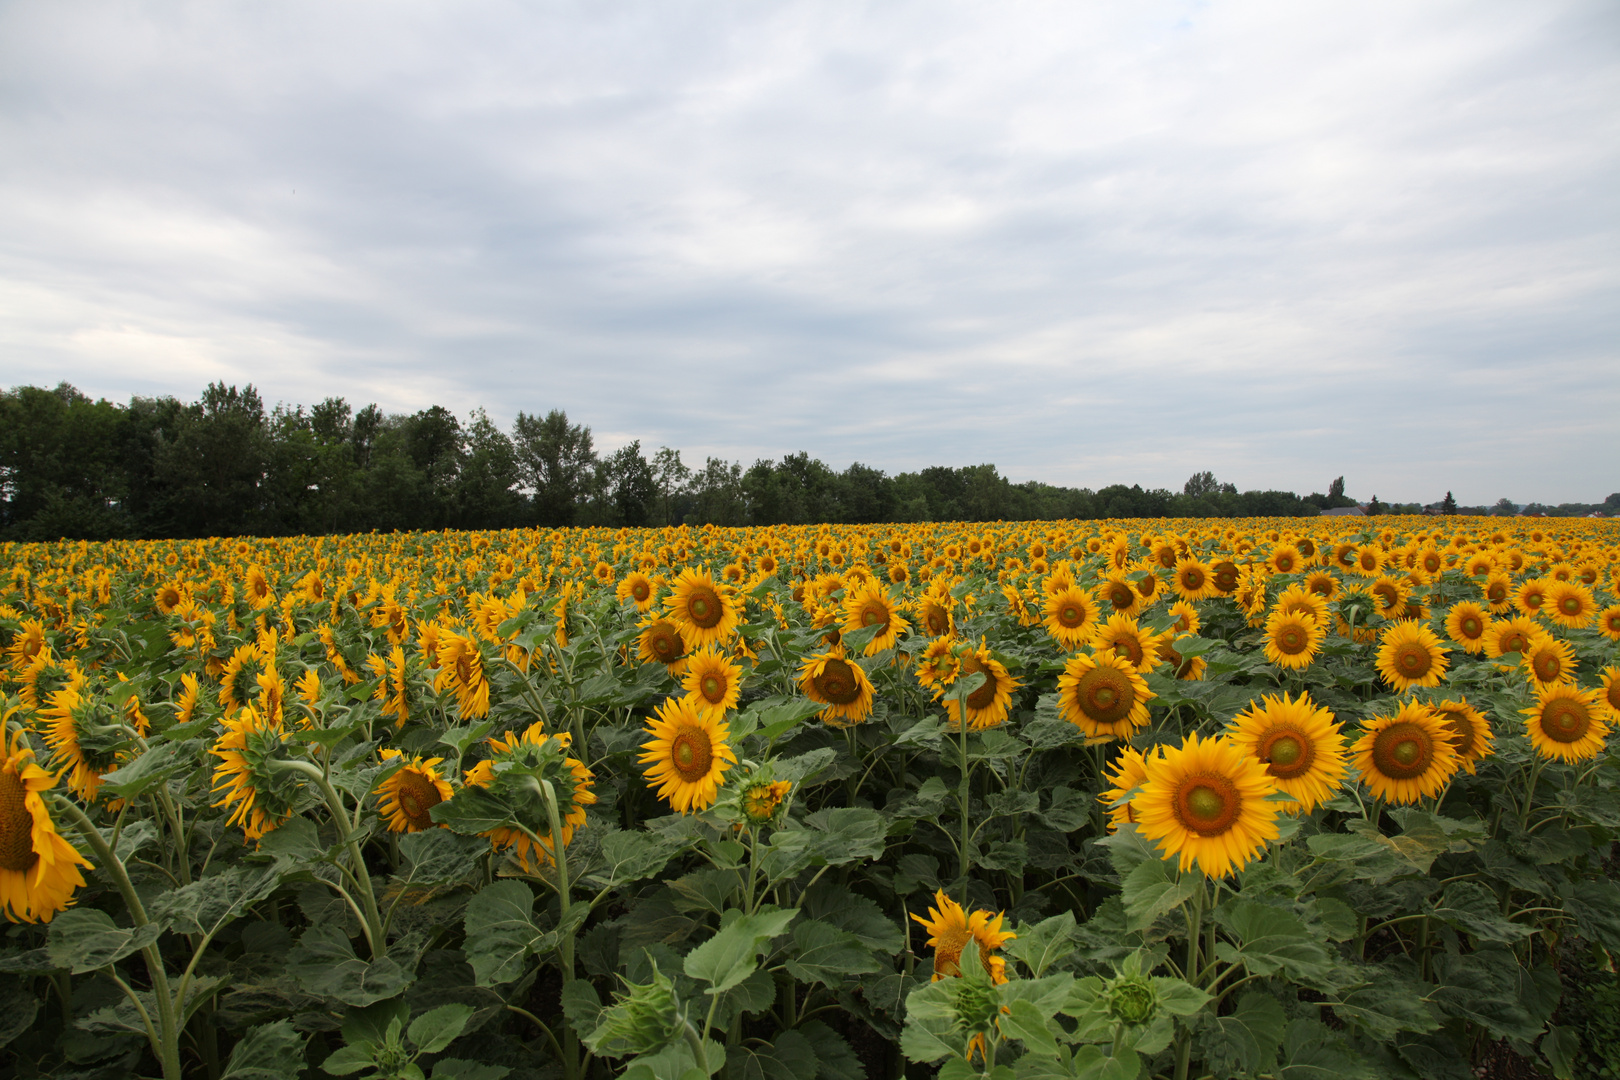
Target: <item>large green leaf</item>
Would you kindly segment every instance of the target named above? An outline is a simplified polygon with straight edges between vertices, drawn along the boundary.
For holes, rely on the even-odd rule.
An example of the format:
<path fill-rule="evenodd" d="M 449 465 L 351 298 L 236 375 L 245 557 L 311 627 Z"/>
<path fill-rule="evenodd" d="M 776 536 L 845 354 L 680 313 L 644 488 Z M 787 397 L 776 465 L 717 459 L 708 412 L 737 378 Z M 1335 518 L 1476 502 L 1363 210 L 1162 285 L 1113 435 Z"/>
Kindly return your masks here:
<path fill-rule="evenodd" d="M 420 1054 L 436 1054 L 441 1052 L 463 1032 L 476 1010 L 467 1005 L 449 1004 L 427 1011 L 411 1022 L 407 1029 L 407 1037 Z"/>
<path fill-rule="evenodd" d="M 726 1076 L 729 1080 L 816 1080 L 819 1064 L 817 1055 L 809 1039 L 798 1031 L 790 1030 L 779 1033 L 771 1043 L 754 1042 L 735 1047 L 728 1056 Z"/>
<path fill-rule="evenodd" d="M 888 955 L 897 953 L 905 946 L 905 933 L 873 900 L 834 883 L 823 881 L 803 897 L 801 907 L 805 915 L 852 934 L 872 950 Z"/>
<path fill-rule="evenodd" d="M 1265 976 L 1281 972 L 1292 979 L 1319 986 L 1333 970 L 1334 962 L 1323 942 L 1318 941 L 1304 922 L 1291 912 L 1252 901 L 1238 900 L 1217 906 L 1213 915 L 1219 924 L 1238 939 L 1237 947 L 1223 941 L 1217 945 L 1217 956 L 1227 963 L 1241 963 L 1249 973 Z"/>
<path fill-rule="evenodd" d="M 5 1046 L 31 1026 L 41 1003 L 21 982 L 7 980 L 6 984 L 0 986 L 0 1049 Z"/>
<path fill-rule="evenodd" d="M 1490 946 L 1466 955 L 1454 956 L 1444 953 L 1436 954 L 1434 966 L 1439 987 L 1430 997 L 1442 1014 L 1482 1024 L 1495 1038 L 1511 1037 L 1531 1041 L 1540 1033 L 1540 1026 L 1519 1000 L 1518 985 L 1519 966 L 1513 952 L 1500 946 Z"/>
<path fill-rule="evenodd" d="M 800 1025 L 797 1030 L 805 1036 L 815 1053 L 818 1066 L 815 1080 L 866 1080 L 865 1070 L 860 1060 L 843 1036 L 836 1032 L 821 1020 L 811 1020 Z"/>
<path fill-rule="evenodd" d="M 483 888 L 468 903 L 464 920 L 466 954 L 479 986 L 496 986 L 513 981 L 525 972 L 529 956 L 550 952 L 557 945 L 557 931 L 543 928 L 536 922 L 533 894 L 527 885 L 518 880 L 501 880 Z"/>
<path fill-rule="evenodd" d="M 1033 925 L 1019 925 L 1016 937 L 1006 943 L 1004 950 L 1027 966 L 1034 978 L 1039 978 L 1075 951 L 1076 920 L 1072 911 L 1065 911 Z"/>
<path fill-rule="evenodd" d="M 601 865 L 592 868 L 583 878 L 588 883 L 603 889 L 616 887 L 656 875 L 681 848 L 680 844 L 655 834 L 644 832 L 614 831 L 602 838 L 600 850 Z"/>
<path fill-rule="evenodd" d="M 816 833 L 810 847 L 813 864 L 840 866 L 859 860 L 878 859 L 884 854 L 888 822 L 884 815 L 868 807 L 826 809 L 810 815 L 804 821 L 805 826 Z"/>
<path fill-rule="evenodd" d="M 1201 875 L 1195 873 L 1181 874 L 1167 861 L 1154 859 L 1138 863 L 1126 876 L 1121 891 L 1128 929 L 1138 931 L 1148 929 L 1159 917 L 1176 909 L 1200 888 Z"/>
<path fill-rule="evenodd" d="M 1533 924 L 1513 922 L 1502 915 L 1497 897 L 1490 890 L 1475 882 L 1461 881 L 1448 884 L 1441 898 L 1431 908 L 1433 916 L 1446 924 L 1471 935 L 1481 942 L 1515 943 L 1536 932 Z"/>
<path fill-rule="evenodd" d="M 113 963 L 155 942 L 162 932 L 162 925 L 153 921 L 142 927 L 121 928 L 104 912 L 91 908 L 77 908 L 58 913 L 48 926 L 47 946 L 52 963 L 75 974 L 93 971 Z"/>
<path fill-rule="evenodd" d="M 1414 966 L 1402 957 L 1379 966 L 1366 965 L 1355 971 L 1359 986 L 1340 992 L 1330 1008 L 1341 1021 L 1358 1029 L 1375 1042 L 1387 1042 L 1403 1031 L 1422 1033 L 1435 1030 L 1441 1025 L 1425 1000 L 1432 987 L 1419 980 Z"/>
<path fill-rule="evenodd" d="M 221 1080 L 283 1080 L 301 1075 L 305 1067 L 303 1052 L 307 1036 L 295 1029 L 290 1020 L 283 1020 L 253 1028 L 233 1049 Z"/>
<path fill-rule="evenodd" d="M 288 957 L 287 971 L 306 992 L 354 1006 L 363 1006 L 397 995 L 412 983 L 414 977 L 395 960 L 386 955 L 372 961 L 358 959 L 349 939 L 341 929 L 328 925 L 315 925 L 306 930 Z"/>
<path fill-rule="evenodd" d="M 1202 1015 L 1197 1034 L 1197 1048 L 1205 1063 L 1204 1071 L 1227 1077 L 1246 1076 L 1274 1071 L 1288 1020 L 1280 1004 L 1271 995 L 1251 990 L 1244 994 L 1233 1013 L 1225 1016 Z"/>
<path fill-rule="evenodd" d="M 1382 1080 L 1380 1073 L 1358 1055 L 1335 1033 L 1319 1021 L 1299 1018 L 1288 1025 L 1280 1055 L 1281 1065 L 1276 1074 L 1279 1080 Z"/>
<path fill-rule="evenodd" d="M 125 799 L 130 799 L 146 793 L 177 773 L 195 767 L 198 750 L 203 745 L 201 740 L 192 739 L 178 742 L 165 742 L 151 747 L 130 763 L 102 776 L 103 787 L 112 795 Z"/>
<path fill-rule="evenodd" d="M 847 976 L 882 971 L 887 966 L 875 958 L 871 948 L 854 935 L 818 920 L 805 920 L 792 927 L 793 947 L 786 961 L 788 973 L 801 983 L 819 983 L 835 989 L 842 984 Z"/>
<path fill-rule="evenodd" d="M 683 969 L 688 976 L 709 984 L 705 992 L 711 995 L 721 993 L 739 984 L 757 967 L 759 957 L 771 940 L 785 932 L 788 926 L 798 914 L 798 908 L 764 912 L 732 919 L 715 936 L 692 951 L 684 960 Z"/>
<path fill-rule="evenodd" d="M 275 865 L 268 867 L 234 867 L 166 893 L 154 900 L 150 909 L 154 921 L 161 921 L 180 933 L 211 935 L 241 916 L 251 907 L 270 896 L 280 883 L 286 864 L 279 860 Z"/>

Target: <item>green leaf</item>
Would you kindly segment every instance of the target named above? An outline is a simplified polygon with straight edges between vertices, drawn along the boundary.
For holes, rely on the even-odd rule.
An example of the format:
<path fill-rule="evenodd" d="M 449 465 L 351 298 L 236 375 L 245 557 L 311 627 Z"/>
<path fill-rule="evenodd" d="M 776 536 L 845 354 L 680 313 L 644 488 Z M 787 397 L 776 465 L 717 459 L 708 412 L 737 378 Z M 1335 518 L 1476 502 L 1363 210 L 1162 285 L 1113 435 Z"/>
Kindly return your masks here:
<path fill-rule="evenodd" d="M 773 1043 L 746 1044 L 733 1048 L 727 1070 L 728 1080 L 815 1080 L 818 1069 L 818 1059 L 810 1040 L 798 1031 L 790 1030 L 778 1033 Z"/>
<path fill-rule="evenodd" d="M 1065 911 L 1036 924 L 1018 926 L 1017 936 L 1006 943 L 1003 950 L 1026 965 L 1034 978 L 1040 978 L 1055 964 L 1074 952 L 1077 946 L 1074 937 L 1076 921 L 1073 911 Z"/>
<path fill-rule="evenodd" d="M 1344 1023 L 1358 1029 L 1375 1042 L 1391 1042 L 1399 1032 L 1427 1033 L 1441 1026 L 1425 999 L 1430 988 L 1417 979 L 1416 969 L 1401 959 L 1375 967 L 1370 965 L 1358 969 L 1362 985 L 1341 993 L 1331 1007 L 1334 1014 Z"/>
<path fill-rule="evenodd" d="M 804 825 L 813 832 L 809 849 L 813 864 L 839 866 L 853 862 L 881 858 L 886 848 L 885 840 L 889 821 L 879 812 L 870 808 L 855 807 L 822 810 L 806 817 Z"/>
<path fill-rule="evenodd" d="M 425 829 L 400 836 L 398 841 L 400 853 L 409 864 L 408 872 L 395 878 L 395 884 L 421 886 L 462 881 L 468 877 L 489 850 L 489 843 L 484 838 L 463 836 L 446 829 Z"/>
<path fill-rule="evenodd" d="M 362 1006 L 397 995 L 414 981 L 413 976 L 387 955 L 370 962 L 361 960 L 355 955 L 351 942 L 339 927 L 317 924 L 307 929 L 287 958 L 287 971 L 303 990 L 318 996 L 334 999 L 347 1005 Z"/>
<path fill-rule="evenodd" d="M 476 1010 L 470 1006 L 459 1004 L 449 1004 L 425 1012 L 412 1021 L 407 1030 L 407 1036 L 420 1054 L 436 1054 L 442 1051 L 464 1031 L 468 1022 Z"/>
<path fill-rule="evenodd" d="M 1268 994 L 1252 991 L 1244 994 L 1235 1011 L 1227 1016 L 1202 1015 L 1196 1037 L 1207 1069 L 1223 1076 L 1268 1072 L 1274 1070 L 1288 1020 L 1280 1004 Z"/>
<path fill-rule="evenodd" d="M 1599 943 L 1611 953 L 1620 953 L 1620 884 L 1606 879 L 1583 879 L 1561 889 L 1565 910 L 1575 918 L 1577 927 L 1581 935 Z"/>
<path fill-rule="evenodd" d="M 805 920 L 793 927 L 794 950 L 786 962 L 788 972 L 798 981 L 804 983 L 818 982 L 836 990 L 844 981 L 844 976 L 882 971 L 885 966 L 874 958 L 871 949 L 853 935 L 818 920 Z"/>
<path fill-rule="evenodd" d="M 1429 998 L 1443 1014 L 1481 1024 L 1496 1038 L 1511 1037 L 1531 1042 L 1540 1032 L 1540 1026 L 1519 1000 L 1517 980 L 1519 966 L 1513 952 L 1500 946 L 1488 946 L 1461 957 L 1440 952 L 1434 959 L 1436 980 L 1441 985 Z"/>
<path fill-rule="evenodd" d="M 805 915 L 852 934 L 870 949 L 888 955 L 897 954 L 905 946 L 905 933 L 874 901 L 833 883 L 824 881 L 803 897 L 802 908 Z"/>
<path fill-rule="evenodd" d="M 1314 985 L 1327 977 L 1333 966 L 1332 959 L 1324 945 L 1316 940 L 1302 921 L 1292 913 L 1252 901 L 1239 900 L 1218 906 L 1213 914 L 1218 923 L 1238 938 L 1240 945 L 1236 948 L 1225 942 L 1217 944 L 1217 956 L 1223 961 L 1243 964 L 1249 973 L 1265 976 L 1281 972 L 1292 979 Z"/>
<path fill-rule="evenodd" d="M 362 1044 L 343 1046 L 326 1057 L 321 1066 L 322 1070 L 331 1075 L 343 1076 L 376 1066 L 375 1055 L 375 1048 Z"/>
<path fill-rule="evenodd" d="M 830 748 L 822 747 L 797 756 L 778 760 L 774 767 L 774 772 L 778 779 L 794 782 L 804 782 L 829 767 L 837 759 L 837 752 Z"/>
<path fill-rule="evenodd" d="M 1027 1053 L 1057 1058 L 1059 1047 L 1048 1025 L 1048 1020 L 1032 1002 L 1020 999 L 1012 1002 L 1007 1013 L 1002 1014 L 998 1022 L 1003 1035 L 1023 1041 Z"/>
<path fill-rule="evenodd" d="M 1277 1073 L 1279 1080 L 1381 1080 L 1381 1074 L 1352 1050 L 1333 1032 L 1318 1020 L 1298 1019 L 1288 1025 L 1282 1049 L 1281 1066 Z"/>
<path fill-rule="evenodd" d="M 1514 922 L 1502 916 L 1497 898 L 1490 890 L 1476 882 L 1462 881 L 1448 884 L 1439 902 L 1430 908 L 1434 917 L 1474 937 L 1481 942 L 1515 943 L 1535 933 L 1533 925 Z"/>
<path fill-rule="evenodd" d="M 866 1080 L 866 1073 L 859 1059 L 845 1039 L 821 1020 L 812 1020 L 799 1026 L 798 1030 L 809 1042 L 816 1056 L 818 1064 L 815 1080 Z"/>
<path fill-rule="evenodd" d="M 1177 908 L 1200 888 L 1199 880 L 1192 874 L 1182 876 L 1166 861 L 1154 859 L 1140 863 L 1125 877 L 1121 892 L 1126 918 L 1127 929 L 1135 931 L 1146 930 L 1161 916 Z"/>
<path fill-rule="evenodd" d="M 534 895 L 522 881 L 508 879 L 497 881 L 481 890 L 469 901 L 464 920 L 466 954 L 479 986 L 495 986 L 513 981 L 524 973 L 528 956 L 549 952 L 556 947 L 557 933 L 540 928 L 534 917 Z"/>
<path fill-rule="evenodd" d="M 494 1065 L 453 1058 L 443 1058 L 435 1063 L 431 1076 L 433 1080 L 503 1080 L 512 1071 L 508 1066 Z"/>
<path fill-rule="evenodd" d="M 127 800 L 146 793 L 179 771 L 195 768 L 198 750 L 203 745 L 201 740 L 192 739 L 179 742 L 167 742 L 156 745 L 144 752 L 132 762 L 102 776 L 103 787 L 113 795 Z"/>
<path fill-rule="evenodd" d="M 607 865 L 588 873 L 583 879 L 591 884 L 607 889 L 656 875 L 680 849 L 680 845 L 648 832 L 615 831 L 606 835 L 601 841 L 601 857 Z"/>
<path fill-rule="evenodd" d="M 432 819 L 454 831 L 466 835 L 476 835 L 509 826 L 519 819 L 518 810 L 494 793 L 478 785 L 465 785 L 457 791 L 455 797 L 436 804 L 429 812 Z"/>
<path fill-rule="evenodd" d="M 280 883 L 286 864 L 279 860 L 274 866 L 249 868 L 238 866 L 161 895 L 152 902 L 150 910 L 154 921 L 162 921 L 179 933 L 207 935 L 216 933 L 273 893 Z"/>
<path fill-rule="evenodd" d="M 354 1045 L 382 1046 L 387 1040 L 387 1032 L 392 1025 L 401 1030 L 409 1018 L 409 1004 L 402 998 L 378 1002 L 362 1008 L 353 1009 L 346 1013 L 340 1032 L 347 1044 Z"/>
<path fill-rule="evenodd" d="M 705 993 L 717 994 L 736 986 L 756 968 L 759 956 L 772 939 L 782 934 L 798 914 L 798 908 L 774 911 L 763 911 L 754 915 L 737 918 L 721 929 L 714 937 L 695 948 L 684 960 L 683 969 L 688 976 L 710 984 Z"/>
<path fill-rule="evenodd" d="M 53 964 L 77 974 L 93 971 L 113 963 L 155 942 L 162 932 L 161 924 L 153 922 L 141 927 L 119 928 L 107 913 L 91 908 L 75 908 L 59 913 L 49 924 L 47 946 Z"/>
<path fill-rule="evenodd" d="M 21 982 L 8 981 L 8 985 L 0 985 L 0 1049 L 32 1026 L 40 1004 L 39 1000 L 25 988 Z"/>
<path fill-rule="evenodd" d="M 252 1028 L 233 1049 L 220 1080 L 282 1080 L 300 1075 L 304 1069 L 304 1046 L 307 1036 L 296 1030 L 289 1019 Z"/>
<path fill-rule="evenodd" d="M 1579 1031 L 1574 1027 L 1552 1025 L 1540 1042 L 1541 1052 L 1551 1067 L 1556 1080 L 1574 1080 L 1576 1065 L 1579 1059 L 1581 1042 Z"/>
<path fill-rule="evenodd" d="M 1158 998 L 1160 1007 L 1170 1014 L 1178 1016 L 1189 1016 L 1195 1014 L 1209 1002 L 1210 994 L 1180 979 L 1168 977 L 1153 977 L 1151 981 Z"/>

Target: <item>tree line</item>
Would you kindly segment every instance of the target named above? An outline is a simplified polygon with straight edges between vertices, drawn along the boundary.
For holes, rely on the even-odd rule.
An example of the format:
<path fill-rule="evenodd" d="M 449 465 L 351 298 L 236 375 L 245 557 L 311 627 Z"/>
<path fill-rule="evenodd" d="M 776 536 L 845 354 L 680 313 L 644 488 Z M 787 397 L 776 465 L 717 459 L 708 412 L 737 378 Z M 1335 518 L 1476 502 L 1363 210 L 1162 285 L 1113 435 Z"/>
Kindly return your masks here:
<path fill-rule="evenodd" d="M 745 525 L 1168 517 L 1307 516 L 1331 505 L 1347 505 L 1341 477 L 1330 495 L 1238 490 L 1206 472 L 1193 475 L 1181 492 L 1117 484 L 1095 490 L 1011 481 L 991 463 L 958 468 L 940 466 L 892 475 L 857 461 L 840 472 L 803 452 L 744 465 L 715 458 L 689 466 L 674 448 L 649 452 L 637 441 L 610 453 L 597 452 L 589 427 L 571 422 L 563 410 L 519 414 L 506 432 L 477 409 L 464 421 L 440 405 L 411 414 L 386 414 L 373 403 L 356 411 L 340 397 L 311 406 L 265 405 L 255 388 L 210 384 L 196 402 L 135 396 L 127 405 L 92 399 L 65 383 L 51 389 L 26 386 L 0 391 L 0 538 L 15 540 L 199 537 L 587 525 Z"/>

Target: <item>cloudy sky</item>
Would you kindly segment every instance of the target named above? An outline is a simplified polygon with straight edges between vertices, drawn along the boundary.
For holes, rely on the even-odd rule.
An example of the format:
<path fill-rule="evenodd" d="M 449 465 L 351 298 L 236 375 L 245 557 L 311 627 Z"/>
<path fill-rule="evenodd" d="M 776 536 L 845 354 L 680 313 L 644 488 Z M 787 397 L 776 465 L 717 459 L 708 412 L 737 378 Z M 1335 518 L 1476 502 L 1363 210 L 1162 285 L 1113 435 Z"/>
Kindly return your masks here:
<path fill-rule="evenodd" d="M 804 449 L 839 468 L 856 459 L 888 471 L 992 461 L 1015 480 L 1175 487 L 1202 468 L 1243 487 L 1320 491 L 1338 474 L 1361 499 L 1595 501 L 1620 488 L 1620 5 L 1590 2 L 1092 3 L 806 2 L 104 3 L 48 0 L 0 4 L 0 386 L 69 381 L 94 396 L 197 395 L 207 382 L 254 383 L 268 401 L 311 403 L 331 394 L 405 413 L 436 403 L 497 418 L 562 407 L 608 450 L 631 440 L 744 462 Z"/>

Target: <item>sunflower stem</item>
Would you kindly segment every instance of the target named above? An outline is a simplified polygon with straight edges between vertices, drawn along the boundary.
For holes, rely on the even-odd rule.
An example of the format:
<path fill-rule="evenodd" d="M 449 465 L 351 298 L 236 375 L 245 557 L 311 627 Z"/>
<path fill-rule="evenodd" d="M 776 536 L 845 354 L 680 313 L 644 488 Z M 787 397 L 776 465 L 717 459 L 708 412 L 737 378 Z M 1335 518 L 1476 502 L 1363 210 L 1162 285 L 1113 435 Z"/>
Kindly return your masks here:
<path fill-rule="evenodd" d="M 340 830 L 351 864 L 351 875 L 359 888 L 364 917 L 362 926 L 373 960 L 383 955 L 386 943 L 382 922 L 369 872 L 357 842 L 353 837 L 356 828 L 337 791 L 323 771 L 311 763 L 299 760 L 287 760 L 276 763 L 279 767 L 304 774 L 316 783 L 333 817 L 334 826 Z"/>
<path fill-rule="evenodd" d="M 559 900 L 559 925 L 568 925 L 571 904 L 567 862 L 562 825 L 555 788 L 550 780 L 541 778 L 540 783 L 546 807 L 550 829 L 551 853 L 558 875 L 557 889 Z M 564 1069 L 567 1080 L 577 1080 L 580 1066 L 578 1036 L 571 1024 L 564 1030 Z M 573 931 L 569 930 L 559 940 L 559 953 L 564 987 L 574 978 L 574 964 L 575 944 Z"/>
<path fill-rule="evenodd" d="M 966 696 L 958 698 L 959 724 L 959 742 L 961 775 L 958 794 L 961 817 L 961 841 L 959 851 L 959 876 L 962 883 L 962 896 L 960 902 L 965 908 L 968 903 L 968 877 L 970 870 L 971 819 L 970 814 L 970 770 L 968 754 L 968 730 Z"/>
<path fill-rule="evenodd" d="M 172 995 L 161 953 L 154 943 L 141 950 L 151 982 L 159 1022 L 155 1033 L 138 997 L 125 987 L 147 1027 L 149 1039 L 160 1061 L 165 1080 L 182 1080 L 176 1003 Z M 52 792 L 56 805 L 69 818 L 102 862 L 104 869 L 112 876 L 136 927 L 148 925 L 149 919 L 124 865 L 87 815 L 72 800 Z"/>
<path fill-rule="evenodd" d="M 1520 814 L 1520 830 L 1523 831 L 1527 828 L 1529 816 L 1533 807 L 1535 791 L 1540 774 L 1546 759 L 1538 754 L 1531 767 L 1527 786 Z"/>

